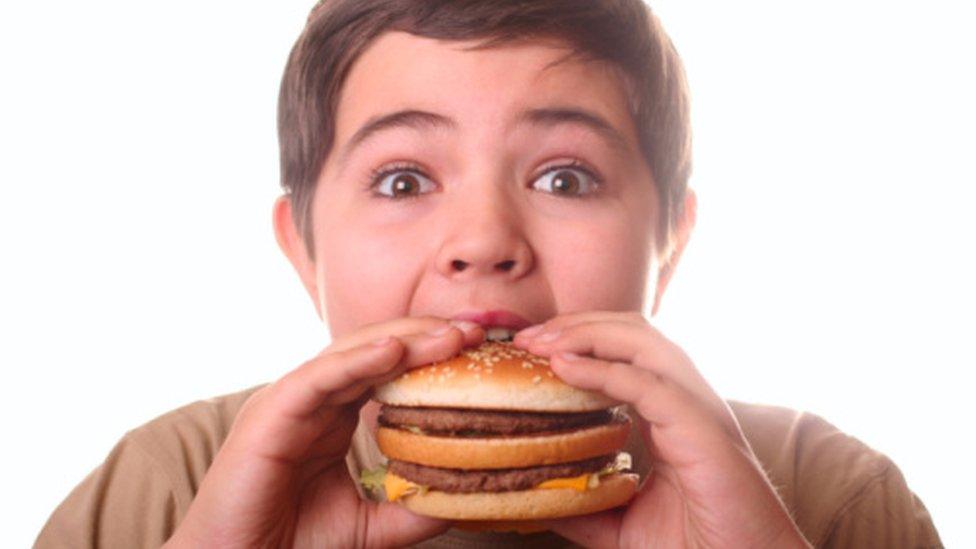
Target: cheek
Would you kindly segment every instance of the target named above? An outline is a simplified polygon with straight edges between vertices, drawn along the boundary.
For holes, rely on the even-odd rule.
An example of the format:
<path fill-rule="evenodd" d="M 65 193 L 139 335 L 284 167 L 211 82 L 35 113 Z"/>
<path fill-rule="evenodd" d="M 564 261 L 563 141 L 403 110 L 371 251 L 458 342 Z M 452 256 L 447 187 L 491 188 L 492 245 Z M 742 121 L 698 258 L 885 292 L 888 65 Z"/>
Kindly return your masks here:
<path fill-rule="evenodd" d="M 549 279 L 561 311 L 588 310 L 641 310 L 648 282 L 649 264 L 652 251 L 652 229 L 639 223 L 629 223 L 634 220 L 625 216 L 616 216 L 599 223 L 582 224 L 578 227 L 568 227 L 564 238 L 552 238 L 543 246 Z"/>
<path fill-rule="evenodd" d="M 418 248 L 421 241 L 404 232 L 391 234 L 380 228 L 346 224 L 323 227 L 318 244 L 318 285 L 325 299 L 325 308 L 332 334 L 338 336 L 365 324 L 402 316 L 406 307 L 418 267 L 415 263 L 424 256 Z"/>

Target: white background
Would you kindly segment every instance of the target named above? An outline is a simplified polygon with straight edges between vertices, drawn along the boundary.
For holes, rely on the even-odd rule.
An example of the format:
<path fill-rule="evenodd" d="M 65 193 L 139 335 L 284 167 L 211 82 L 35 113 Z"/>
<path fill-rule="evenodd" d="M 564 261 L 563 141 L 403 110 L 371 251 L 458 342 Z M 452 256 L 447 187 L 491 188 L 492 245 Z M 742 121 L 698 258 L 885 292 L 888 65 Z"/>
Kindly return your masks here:
<path fill-rule="evenodd" d="M 3 375 L 1 501 L 6 546 L 28 546 L 52 509 L 104 457 L 123 432 L 181 404 L 274 379 L 327 344 L 328 338 L 303 290 L 273 241 L 270 212 L 278 187 L 275 105 L 279 75 L 312 0 L 268 2 L 116 2 L 6 2 L 0 12 L 0 359 Z M 721 395 L 814 411 L 893 458 L 930 509 L 948 547 L 976 546 L 971 526 L 973 369 L 974 249 L 976 190 L 972 13 L 962 13 L 964 2 L 771 1 L 703 2 L 669 0 L 655 3 L 685 60 L 692 86 L 696 165 L 692 183 L 700 195 L 699 224 L 656 324 L 688 351 Z"/>

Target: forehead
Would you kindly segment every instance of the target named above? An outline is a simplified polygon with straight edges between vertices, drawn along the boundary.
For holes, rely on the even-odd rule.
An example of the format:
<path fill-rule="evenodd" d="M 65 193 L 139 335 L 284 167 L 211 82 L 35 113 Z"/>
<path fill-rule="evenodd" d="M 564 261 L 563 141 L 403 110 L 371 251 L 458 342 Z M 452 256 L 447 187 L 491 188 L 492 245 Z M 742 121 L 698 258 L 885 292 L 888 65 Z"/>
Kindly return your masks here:
<path fill-rule="evenodd" d="M 631 144 L 635 142 L 635 130 L 628 106 L 628 94 L 621 72 L 609 63 L 583 60 L 579 56 L 567 57 L 572 51 L 564 44 L 552 40 L 511 43 L 484 49 L 469 49 L 479 42 L 442 41 L 394 31 L 381 35 L 356 60 L 343 86 L 336 115 L 336 143 L 342 146 L 368 121 L 389 112 L 411 109 L 437 113 L 457 122 L 463 129 L 488 132 L 514 128 L 527 110 L 543 108 L 573 108 L 594 114 L 605 120 Z"/>

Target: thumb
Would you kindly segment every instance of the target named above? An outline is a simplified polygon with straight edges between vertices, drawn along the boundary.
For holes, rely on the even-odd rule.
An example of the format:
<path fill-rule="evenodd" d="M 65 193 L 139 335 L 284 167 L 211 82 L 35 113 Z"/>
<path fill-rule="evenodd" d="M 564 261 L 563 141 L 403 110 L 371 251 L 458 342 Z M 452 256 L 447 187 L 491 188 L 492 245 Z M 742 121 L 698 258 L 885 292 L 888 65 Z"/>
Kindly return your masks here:
<path fill-rule="evenodd" d="M 545 526 L 558 534 L 581 546 L 597 548 L 614 548 L 619 546 L 619 535 L 624 509 L 618 508 L 592 514 L 545 521 Z"/>
<path fill-rule="evenodd" d="M 386 502 L 371 502 L 367 502 L 367 516 L 366 531 L 364 537 L 366 547 L 400 547 L 414 544 L 444 532 L 452 526 L 450 521 L 432 518 L 415 514 L 398 504 Z"/>

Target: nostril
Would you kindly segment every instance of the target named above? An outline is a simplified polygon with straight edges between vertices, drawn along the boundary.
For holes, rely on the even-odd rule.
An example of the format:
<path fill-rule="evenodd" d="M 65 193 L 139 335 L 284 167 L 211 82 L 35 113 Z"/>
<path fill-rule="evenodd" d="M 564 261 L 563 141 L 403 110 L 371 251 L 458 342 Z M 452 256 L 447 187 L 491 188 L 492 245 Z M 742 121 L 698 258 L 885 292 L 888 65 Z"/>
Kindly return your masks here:
<path fill-rule="evenodd" d="M 506 260 L 496 265 L 498 269 L 506 272 L 511 270 L 514 266 L 515 263 L 514 260 Z"/>
<path fill-rule="evenodd" d="M 467 267 L 467 263 L 461 260 L 453 260 L 451 264 L 452 268 L 457 271 L 462 271 Z"/>

